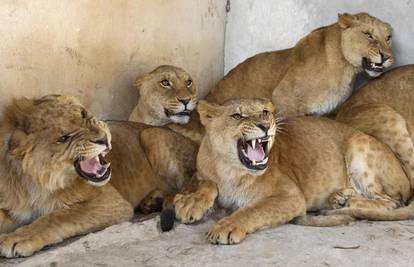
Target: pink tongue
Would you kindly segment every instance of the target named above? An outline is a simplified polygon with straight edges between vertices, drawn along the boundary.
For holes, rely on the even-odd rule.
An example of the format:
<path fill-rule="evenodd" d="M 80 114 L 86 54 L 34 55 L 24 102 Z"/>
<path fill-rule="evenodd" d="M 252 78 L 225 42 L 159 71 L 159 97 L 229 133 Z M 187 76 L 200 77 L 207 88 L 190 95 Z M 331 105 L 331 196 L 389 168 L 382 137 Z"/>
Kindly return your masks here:
<path fill-rule="evenodd" d="M 253 149 L 248 143 L 247 148 L 247 155 L 250 160 L 260 161 L 264 160 L 265 156 L 265 153 L 262 146 L 257 144 L 255 149 Z"/>
<path fill-rule="evenodd" d="M 86 160 L 80 162 L 80 167 L 84 173 L 85 172 L 91 174 L 96 174 L 98 170 L 100 167 L 100 163 L 94 158 Z"/>

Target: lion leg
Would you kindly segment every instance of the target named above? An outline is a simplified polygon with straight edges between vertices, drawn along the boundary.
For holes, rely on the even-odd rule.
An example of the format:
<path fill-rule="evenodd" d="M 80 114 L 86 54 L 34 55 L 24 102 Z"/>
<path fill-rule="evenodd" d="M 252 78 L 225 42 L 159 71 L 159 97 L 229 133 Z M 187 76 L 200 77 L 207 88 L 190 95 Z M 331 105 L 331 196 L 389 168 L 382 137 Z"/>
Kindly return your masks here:
<path fill-rule="evenodd" d="M 349 187 L 334 193 L 329 199 L 331 206 L 335 210 L 327 211 L 326 214 L 334 214 L 355 215 L 354 210 L 368 211 L 368 212 L 381 210 L 386 211 L 395 210 L 408 201 L 412 194 L 409 182 L 399 162 L 390 149 L 385 145 L 374 138 L 365 134 L 357 132 L 347 142 L 345 149 L 345 157 L 349 178 Z"/>
<path fill-rule="evenodd" d="M 7 257 L 11 257 L 28 256 L 48 245 L 56 243 L 73 236 L 98 230 L 114 224 L 129 220 L 133 214 L 133 207 L 125 200 L 124 200 L 114 188 L 109 186 L 102 189 L 102 194 L 93 199 L 75 204 L 69 208 L 59 209 L 40 217 L 32 223 L 28 225 L 20 227 L 14 232 L 0 235 L 0 255 Z"/>
<path fill-rule="evenodd" d="M 372 136 L 373 136 L 382 142 L 388 145 L 400 161 L 406 174 L 410 180 L 411 188 L 414 188 L 414 143 L 406 121 L 401 115 L 389 106 L 382 104 L 363 104 L 350 109 L 338 114 L 337 120 L 343 122 Z"/>
<path fill-rule="evenodd" d="M 0 233 L 5 233 L 13 231 L 19 227 L 20 225 L 21 224 L 17 222 L 11 218 L 7 211 L 3 210 L 0 209 Z"/>
<path fill-rule="evenodd" d="M 187 193 L 179 194 L 175 195 L 173 202 L 175 209 L 175 214 L 177 219 L 184 223 L 193 223 L 198 221 L 202 219 L 207 212 L 214 207 L 215 201 L 218 195 L 218 189 L 216 184 L 210 180 L 200 180 L 198 183 L 198 187 L 196 191 L 191 193 Z"/>
<path fill-rule="evenodd" d="M 282 224 L 287 223 L 296 217 L 303 216 L 306 212 L 306 205 L 304 197 L 298 188 L 292 190 L 289 192 L 284 192 L 274 196 L 266 198 L 256 203 L 239 209 L 229 216 L 225 217 L 217 222 L 210 230 L 207 234 L 207 237 L 212 244 L 235 244 L 239 243 L 245 238 L 247 234 L 252 233 L 258 230 L 263 229 Z"/>
<path fill-rule="evenodd" d="M 140 139 L 146 155 L 153 169 L 162 179 L 162 181 L 166 188 L 166 191 L 173 192 L 179 191 L 188 181 L 192 177 L 196 170 L 195 160 L 198 149 L 197 145 L 190 140 L 170 130 L 161 128 L 151 128 L 144 130 L 141 134 Z"/>
<path fill-rule="evenodd" d="M 158 212 L 162 211 L 164 200 L 166 197 L 167 193 L 165 191 L 158 189 L 154 189 L 156 190 L 151 191 L 140 203 L 136 209 L 138 211 L 144 214 L 149 214 L 153 212 Z"/>

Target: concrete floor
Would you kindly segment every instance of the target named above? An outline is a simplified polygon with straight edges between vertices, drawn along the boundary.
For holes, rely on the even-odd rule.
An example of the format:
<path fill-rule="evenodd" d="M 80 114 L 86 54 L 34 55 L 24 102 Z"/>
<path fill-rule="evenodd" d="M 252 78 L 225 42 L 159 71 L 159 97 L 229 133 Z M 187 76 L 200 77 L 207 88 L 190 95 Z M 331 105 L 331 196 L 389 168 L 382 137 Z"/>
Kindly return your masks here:
<path fill-rule="evenodd" d="M 177 225 L 174 231 L 167 233 L 160 233 L 158 226 L 158 217 L 149 220 L 135 223 L 127 222 L 78 238 L 73 239 L 65 244 L 47 249 L 28 258 L 11 260 L 0 259 L 0 266 L 164 266 L 296 266 L 414 266 L 414 221 L 394 222 L 358 222 L 347 226 L 324 228 L 319 228 L 290 225 L 285 225 L 251 234 L 242 244 L 230 246 L 218 246 L 209 244 L 203 235 L 215 221 L 211 220 L 197 225 Z"/>

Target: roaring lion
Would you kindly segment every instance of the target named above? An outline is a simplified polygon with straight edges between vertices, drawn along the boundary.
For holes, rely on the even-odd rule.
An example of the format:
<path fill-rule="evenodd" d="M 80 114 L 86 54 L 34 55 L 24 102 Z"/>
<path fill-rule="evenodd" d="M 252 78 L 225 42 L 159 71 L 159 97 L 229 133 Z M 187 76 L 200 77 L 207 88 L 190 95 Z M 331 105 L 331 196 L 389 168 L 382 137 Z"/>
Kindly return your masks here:
<path fill-rule="evenodd" d="M 281 113 L 287 117 L 306 114 L 321 115 L 329 113 L 346 100 L 352 92 L 352 84 L 357 74 L 362 71 L 373 77 L 377 77 L 388 67 L 392 65 L 393 59 L 391 47 L 391 29 L 390 25 L 366 13 L 359 13 L 354 15 L 348 14 L 339 15 L 338 22 L 315 30 L 300 40 L 293 48 L 258 54 L 244 61 L 228 73 L 209 93 L 205 99 L 211 102 L 222 103 L 235 97 L 250 98 L 258 97 L 271 99 Z"/>
<path fill-rule="evenodd" d="M 237 99 L 226 102 L 222 105 L 200 102 L 198 108 L 202 124 L 206 127 L 206 133 L 201 144 L 197 158 L 197 177 L 200 181 L 196 192 L 177 195 L 174 200 L 176 217 L 184 223 L 192 223 L 201 219 L 206 212 L 213 207 L 216 200 L 222 206 L 234 212 L 218 221 L 210 230 L 207 236 L 212 243 L 221 244 L 232 244 L 241 242 L 247 235 L 261 229 L 293 221 L 299 224 L 323 226 L 346 223 L 354 219 L 397 220 L 414 217 L 414 205 L 404 206 L 412 196 L 410 184 L 400 164 L 388 147 L 375 139 L 346 125 L 325 118 L 309 117 L 299 117 L 288 120 L 282 125 L 280 119 L 274 116 L 274 107 L 269 100 L 257 99 Z M 305 213 L 324 210 L 326 215 L 312 216 Z"/>
<path fill-rule="evenodd" d="M 414 188 L 414 115 L 414 65 L 408 65 L 396 68 L 386 73 L 381 77 L 369 82 L 361 88 L 347 101 L 340 108 L 337 115 L 336 120 L 345 123 L 366 133 L 373 136 L 384 143 L 388 145 L 400 160 L 407 175 L 410 179 L 412 188 Z"/>
<path fill-rule="evenodd" d="M 97 119 L 74 98 L 63 96 L 51 95 L 38 99 L 18 99 L 6 108 L 6 112 L 0 123 L 1 156 L 0 169 L 0 234 L 0 255 L 8 257 L 28 256 L 48 245 L 59 242 L 68 237 L 93 231 L 130 219 L 133 214 L 133 210 L 148 194 L 158 189 L 169 192 L 179 189 L 195 167 L 194 160 L 197 146 L 181 136 L 168 129 L 158 128 L 131 122 L 104 122 Z"/>

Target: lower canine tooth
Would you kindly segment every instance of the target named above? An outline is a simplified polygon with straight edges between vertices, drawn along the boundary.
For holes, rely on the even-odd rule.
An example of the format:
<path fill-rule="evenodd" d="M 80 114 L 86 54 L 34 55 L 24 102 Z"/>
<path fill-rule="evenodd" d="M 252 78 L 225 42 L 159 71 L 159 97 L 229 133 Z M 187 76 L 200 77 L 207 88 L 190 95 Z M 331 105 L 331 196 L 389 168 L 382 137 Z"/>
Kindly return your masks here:
<path fill-rule="evenodd" d="M 253 161 L 253 165 L 256 165 L 256 161 L 254 159 Z"/>

